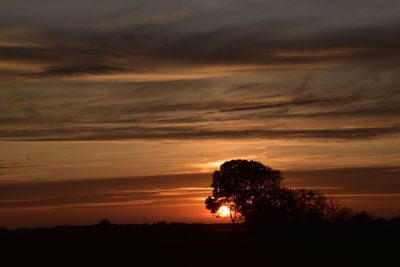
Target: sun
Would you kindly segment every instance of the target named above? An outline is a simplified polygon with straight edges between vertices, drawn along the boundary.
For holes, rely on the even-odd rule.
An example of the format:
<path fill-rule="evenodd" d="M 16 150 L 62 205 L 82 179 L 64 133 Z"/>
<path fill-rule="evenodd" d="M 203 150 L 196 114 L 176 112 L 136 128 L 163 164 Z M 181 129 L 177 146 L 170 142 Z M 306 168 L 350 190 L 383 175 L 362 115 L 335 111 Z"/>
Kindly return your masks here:
<path fill-rule="evenodd" d="M 222 217 L 226 217 L 230 215 L 230 209 L 226 206 L 224 205 L 220 207 L 217 212 L 217 216 Z"/>

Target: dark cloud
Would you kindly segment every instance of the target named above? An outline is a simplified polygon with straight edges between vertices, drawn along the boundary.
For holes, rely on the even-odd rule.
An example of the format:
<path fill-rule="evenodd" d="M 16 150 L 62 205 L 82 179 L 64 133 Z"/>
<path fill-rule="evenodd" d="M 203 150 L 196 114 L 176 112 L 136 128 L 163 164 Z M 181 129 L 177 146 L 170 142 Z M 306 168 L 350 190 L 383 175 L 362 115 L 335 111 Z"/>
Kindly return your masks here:
<path fill-rule="evenodd" d="M 107 140 L 151 139 L 184 140 L 209 139 L 248 139 L 252 138 L 273 139 L 309 139 L 354 140 L 371 139 L 400 134 L 400 126 L 365 128 L 327 129 L 299 129 L 273 130 L 258 128 L 246 128 L 242 130 L 216 130 L 202 129 L 198 127 L 186 127 L 182 126 L 172 127 L 131 127 L 110 127 L 106 128 L 92 127 L 44 129 L 17 131 L 4 131 L 0 134 L 0 138 L 4 140 L 33 141 L 74 141 Z"/>
<path fill-rule="evenodd" d="M 394 60 L 400 56 L 399 52 L 400 40 L 397 33 L 400 29 L 399 23 L 375 26 L 355 26 L 349 25 L 346 29 L 340 28 L 324 29 L 318 32 L 312 32 L 289 34 L 295 32 L 296 26 L 291 24 L 284 24 L 279 27 L 268 21 L 232 28 L 228 28 L 205 33 L 177 34 L 171 31 L 170 35 L 154 33 L 144 33 L 133 35 L 122 30 L 115 32 L 108 32 L 81 30 L 74 32 L 63 30 L 54 30 L 50 32 L 43 32 L 40 37 L 47 41 L 45 47 L 0 47 L 0 58 L 4 60 L 21 60 L 25 62 L 37 62 L 50 64 L 46 69 L 37 73 L 37 77 L 61 75 L 104 74 L 125 71 L 146 72 L 156 69 L 184 68 L 186 66 L 196 66 L 230 64 L 254 64 L 268 67 L 305 65 L 348 64 L 374 64 L 388 62 L 399 67 Z M 102 62 L 97 64 L 87 62 Z M 112 63 L 119 62 L 117 66 Z"/>
<path fill-rule="evenodd" d="M 310 113 L 297 113 L 289 114 L 285 113 L 279 114 L 260 114 L 245 116 L 244 118 L 256 117 L 257 118 L 287 118 L 285 119 L 292 118 L 325 118 L 327 119 L 349 117 L 354 118 L 367 117 L 374 118 L 379 117 L 383 118 L 392 117 L 396 117 L 400 111 L 399 106 L 394 108 L 383 108 L 375 109 L 377 108 L 351 110 L 341 111 L 337 110 L 337 111 L 326 112 Z"/>
<path fill-rule="evenodd" d="M 143 115 L 137 115 L 131 118 L 112 118 L 108 119 L 102 118 L 94 118 L 90 120 L 80 119 L 79 118 L 73 119 L 59 120 L 55 119 L 53 120 L 49 119 L 37 121 L 30 118 L 8 119 L 0 120 L 0 124 L 5 126 L 24 125 L 26 126 L 38 123 L 44 124 L 48 127 L 65 127 L 73 125 L 88 124 L 92 124 L 95 130 L 97 124 L 107 124 L 111 125 L 128 124 L 150 124 L 167 125 L 172 124 L 176 125 L 185 124 L 193 124 L 194 128 L 196 123 L 222 123 L 233 122 L 243 120 L 281 119 L 319 119 L 356 118 L 385 119 L 398 117 L 400 111 L 400 107 L 391 107 L 388 104 L 388 107 L 374 107 L 350 110 L 339 110 L 324 112 L 308 112 L 310 113 L 301 112 L 291 113 L 287 110 L 275 109 L 274 111 L 262 112 L 255 108 L 256 112 L 236 113 L 229 116 L 218 116 L 218 112 L 210 112 L 207 117 L 205 113 L 202 116 L 188 115 L 183 114 L 176 117 L 167 115 L 155 117 L 152 113 L 144 110 L 140 111 L 136 110 L 139 114 L 141 111 Z M 182 109 L 177 107 L 171 110 L 184 110 L 189 111 L 195 108 L 189 104 L 184 106 L 190 108 Z M 238 109 L 235 111 L 252 111 L 252 109 Z M 166 111 L 171 111 L 170 107 L 162 107 Z M 204 106 L 202 110 L 208 110 Z M 101 108 L 98 109 L 100 113 Z M 63 131 L 61 129 L 60 135 Z M 68 130 L 64 132 L 69 133 Z"/>
<path fill-rule="evenodd" d="M 296 32 L 296 26 L 291 24 L 283 23 L 279 26 L 267 21 L 237 28 L 225 29 L 211 32 L 180 37 L 175 41 L 154 51 L 154 55 L 158 58 L 164 58 L 184 62 L 188 64 L 254 64 L 275 66 L 280 65 L 288 65 L 311 64 L 336 62 L 344 64 L 355 63 L 367 63 L 373 60 L 386 60 L 399 56 L 399 46 L 400 40 L 397 36 L 400 24 L 377 26 L 355 26 L 349 25 L 347 29 L 340 28 L 326 29 L 316 32 L 297 34 L 288 34 L 288 32 Z"/>
<path fill-rule="evenodd" d="M 228 109 L 223 109 L 219 111 L 222 112 L 229 112 L 240 111 L 257 110 L 262 109 L 279 108 L 283 107 L 300 106 L 317 104 L 321 105 L 338 104 L 343 104 L 351 102 L 353 101 L 351 101 L 353 97 L 349 97 L 351 98 L 339 99 L 318 99 L 300 100 L 291 102 L 275 103 L 267 104 L 252 106 L 237 107 Z"/>
<path fill-rule="evenodd" d="M 4 160 L 0 160 L 0 169 L 10 169 L 19 168 L 23 168 L 30 167 L 28 168 L 35 167 L 43 167 L 44 165 L 35 164 L 31 164 L 30 161 L 32 160 L 28 159 L 24 159 L 26 160 L 18 160 L 12 161 Z"/>
<path fill-rule="evenodd" d="M 124 68 L 109 66 L 98 64 L 92 64 L 94 65 L 64 66 L 51 66 L 40 72 L 25 74 L 27 75 L 41 77 L 65 76 L 84 75 L 90 74 L 94 75 L 99 74 L 106 74 L 117 73 L 126 71 Z"/>

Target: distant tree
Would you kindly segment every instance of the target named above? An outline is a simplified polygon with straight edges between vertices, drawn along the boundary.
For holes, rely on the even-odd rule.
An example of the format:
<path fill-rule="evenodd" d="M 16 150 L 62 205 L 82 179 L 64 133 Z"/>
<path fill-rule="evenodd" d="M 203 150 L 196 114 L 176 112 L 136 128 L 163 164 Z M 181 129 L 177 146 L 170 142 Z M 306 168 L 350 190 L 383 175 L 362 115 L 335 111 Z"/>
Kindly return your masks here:
<path fill-rule="evenodd" d="M 339 223 L 346 223 L 351 221 L 356 213 L 353 209 L 345 207 L 342 206 L 333 195 L 329 194 L 326 198 L 326 207 L 324 217 L 325 220 L 330 222 Z"/>
<path fill-rule="evenodd" d="M 394 225 L 398 227 L 399 230 L 400 228 L 400 214 L 396 216 L 389 219 L 389 223 L 392 225 Z"/>
<path fill-rule="evenodd" d="M 0 226 L 0 234 L 5 233 L 7 233 L 7 229 L 4 227 Z"/>
<path fill-rule="evenodd" d="M 256 198 L 255 199 L 246 217 L 247 221 L 251 222 L 260 223 L 289 222 L 319 222 L 324 220 L 327 207 L 326 199 L 324 195 L 316 191 L 303 189 L 291 189 L 280 186 L 282 187 L 271 188 L 261 196 Z"/>
<path fill-rule="evenodd" d="M 333 195 L 334 194 L 327 194 L 326 197 L 326 203 L 325 218 L 330 221 L 334 221 L 336 218 L 337 214 L 341 208 L 341 206 Z"/>
<path fill-rule="evenodd" d="M 312 221 L 314 222 L 323 220 L 327 210 L 328 206 L 327 200 L 325 196 L 321 193 L 314 190 L 298 189 L 294 190 L 295 200 L 296 205 L 293 211 L 291 211 L 292 216 L 291 221 Z"/>
<path fill-rule="evenodd" d="M 390 221 L 395 221 L 400 223 L 400 214 L 391 218 L 390 217 Z"/>
<path fill-rule="evenodd" d="M 353 217 L 352 219 L 354 223 L 361 224 L 366 224 L 374 222 L 375 218 L 373 215 L 368 212 L 364 210 L 358 212 L 356 212 Z"/>
<path fill-rule="evenodd" d="M 103 226 L 107 226 L 111 225 L 111 221 L 107 218 L 103 218 L 99 221 L 99 225 Z"/>
<path fill-rule="evenodd" d="M 342 208 L 339 208 L 333 219 L 333 222 L 336 222 L 345 223 L 349 222 L 354 219 L 353 218 L 356 212 L 353 209 L 345 207 L 340 207 Z"/>
<path fill-rule="evenodd" d="M 231 217 L 232 223 L 235 223 L 237 215 L 244 218 L 247 223 L 257 223 L 313 221 L 320 221 L 324 219 L 328 205 L 327 198 L 319 192 L 310 190 L 300 189 L 290 189 L 283 186 L 282 183 L 283 178 L 279 170 L 275 170 L 256 161 L 238 160 L 232 160 L 224 163 L 220 166 L 220 170 L 214 172 L 211 187 L 213 188 L 212 195 L 207 198 L 205 202 L 207 208 L 214 214 L 218 211 L 219 207 L 226 204 L 231 210 Z"/>

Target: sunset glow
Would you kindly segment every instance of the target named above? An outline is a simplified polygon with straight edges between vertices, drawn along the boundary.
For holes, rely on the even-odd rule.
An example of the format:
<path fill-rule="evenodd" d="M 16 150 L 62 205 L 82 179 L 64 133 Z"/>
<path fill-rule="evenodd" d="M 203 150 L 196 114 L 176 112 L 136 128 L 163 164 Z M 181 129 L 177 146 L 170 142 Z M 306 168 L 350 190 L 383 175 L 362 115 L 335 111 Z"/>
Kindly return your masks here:
<path fill-rule="evenodd" d="M 230 215 L 230 211 L 229 207 L 228 207 L 224 205 L 220 207 L 217 212 L 217 216 L 222 217 L 226 217 Z"/>

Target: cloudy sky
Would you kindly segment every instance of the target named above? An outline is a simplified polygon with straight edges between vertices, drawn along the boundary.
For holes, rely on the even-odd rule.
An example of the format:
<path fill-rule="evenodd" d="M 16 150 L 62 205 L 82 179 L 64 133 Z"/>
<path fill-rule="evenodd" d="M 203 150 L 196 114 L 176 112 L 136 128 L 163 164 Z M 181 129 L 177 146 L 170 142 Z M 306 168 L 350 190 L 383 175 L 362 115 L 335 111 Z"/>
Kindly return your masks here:
<path fill-rule="evenodd" d="M 253 159 L 282 170 L 294 179 L 299 172 L 309 174 L 306 186 L 321 186 L 323 177 L 314 174 L 316 170 L 331 170 L 331 174 L 340 169 L 353 170 L 350 184 L 330 174 L 329 188 L 358 184 L 347 195 L 375 193 L 392 213 L 386 212 L 385 216 L 393 215 L 393 201 L 399 202 L 400 130 L 400 2 L 396 0 L 287 0 L 283 1 L 257 0 L 148 1 L 106 0 L 55 1 L 47 0 L 2 0 L 0 4 L 0 190 L 12 189 L 0 199 L 0 212 L 16 219 L 28 214 L 41 219 L 34 223 L 44 225 L 56 222 L 61 214 L 69 214 L 70 222 L 83 223 L 110 214 L 120 221 L 170 218 L 169 214 L 179 212 L 181 220 L 208 220 L 202 198 L 208 194 L 209 174 L 224 161 L 235 158 Z M 52 183 L 62 183 L 86 189 L 49 195 Z M 368 187 L 377 189 L 373 192 L 363 193 L 364 181 L 359 179 L 372 172 L 377 173 L 375 184 L 368 180 Z M 77 212 L 78 208 L 91 210 L 93 214 L 82 221 L 65 210 Z M 137 208 L 152 210 L 124 217 L 133 200 Z M 7 219 L 7 226 L 24 225 L 22 220 Z M 119 185 L 140 176 L 141 183 L 130 183 L 124 189 Z M 160 188 L 164 188 L 163 201 L 151 194 Z M 110 199 L 120 198 L 118 208 L 109 208 Z M 109 184 L 111 188 L 105 186 L 91 190 L 96 182 Z M 108 208 L 94 210 L 91 206 L 100 204 Z M 114 191 L 130 190 L 129 194 L 120 195 Z M 137 191 L 146 183 L 146 193 Z M 45 216 L 37 217 L 40 208 Z M 385 187 L 394 189 L 388 193 Z"/>

